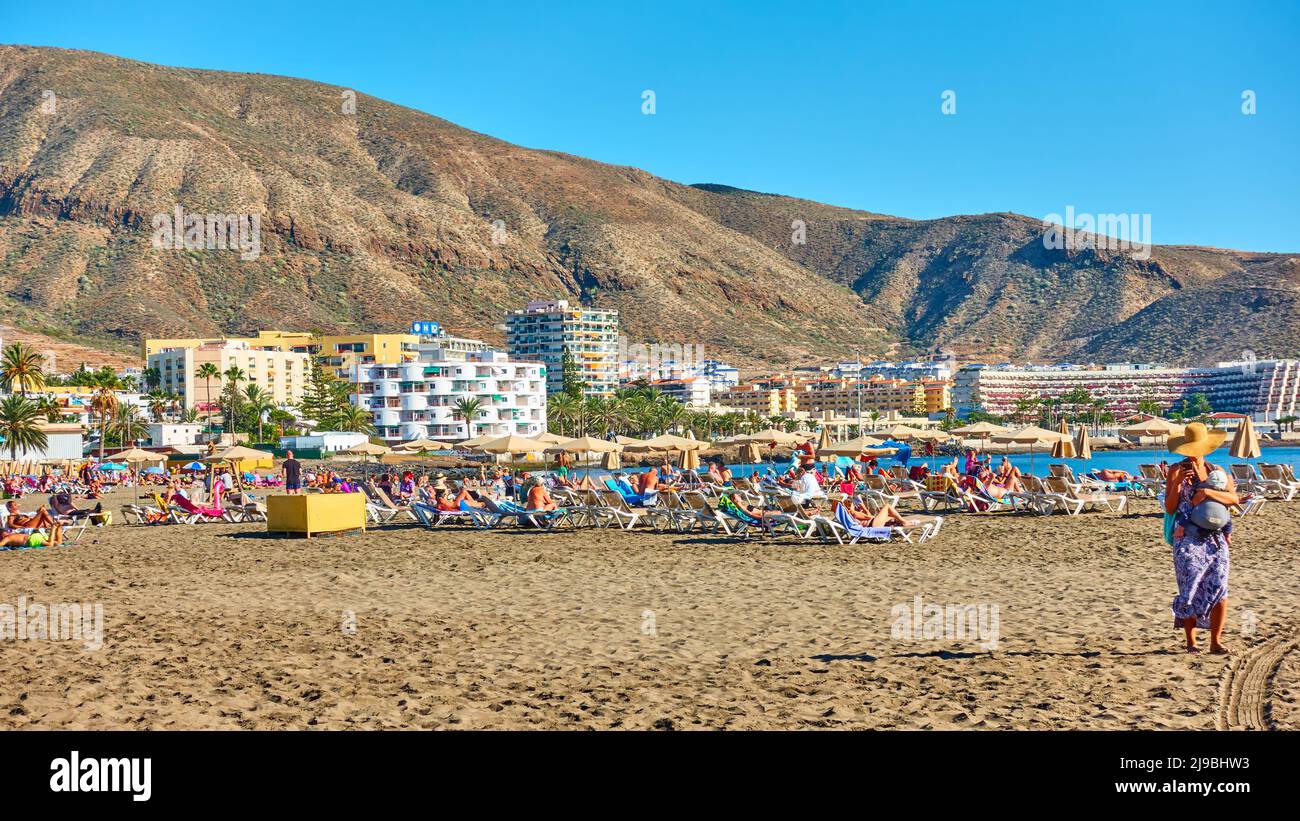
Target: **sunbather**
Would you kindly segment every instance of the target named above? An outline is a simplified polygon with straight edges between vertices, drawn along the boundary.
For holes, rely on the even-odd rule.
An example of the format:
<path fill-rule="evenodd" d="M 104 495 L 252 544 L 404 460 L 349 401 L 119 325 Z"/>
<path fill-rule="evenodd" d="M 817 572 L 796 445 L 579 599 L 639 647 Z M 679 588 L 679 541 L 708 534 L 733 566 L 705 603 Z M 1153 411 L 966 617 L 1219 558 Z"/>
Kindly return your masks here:
<path fill-rule="evenodd" d="M 62 542 L 62 526 L 58 524 L 46 507 L 41 506 L 35 514 L 23 514 L 19 509 L 16 500 L 10 500 L 6 506 L 8 515 L 6 525 L 6 532 L 16 532 L 28 535 L 37 530 L 46 529 L 50 531 L 50 544 L 56 546 Z"/>
<path fill-rule="evenodd" d="M 848 514 L 865 527 L 888 527 L 897 526 L 904 527 L 918 525 L 919 521 L 906 519 L 891 505 L 885 504 L 877 511 L 873 513 L 869 508 L 856 501 L 848 501 L 843 504 Z"/>
<path fill-rule="evenodd" d="M 533 479 L 527 491 L 527 508 L 532 511 L 545 510 L 557 510 L 558 506 L 544 486 L 540 481 Z"/>
<path fill-rule="evenodd" d="M 100 513 L 102 509 L 102 502 L 93 509 L 78 509 L 72 502 L 71 494 L 65 491 L 50 496 L 50 508 L 56 515 L 72 519 L 77 519 Z"/>

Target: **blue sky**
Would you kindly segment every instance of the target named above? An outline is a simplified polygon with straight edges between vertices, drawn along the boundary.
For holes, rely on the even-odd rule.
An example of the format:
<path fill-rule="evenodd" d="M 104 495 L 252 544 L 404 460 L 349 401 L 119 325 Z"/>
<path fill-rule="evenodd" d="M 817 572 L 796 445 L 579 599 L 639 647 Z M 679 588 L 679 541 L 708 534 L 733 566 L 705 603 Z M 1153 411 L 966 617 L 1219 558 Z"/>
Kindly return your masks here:
<path fill-rule="evenodd" d="M 357 89 L 525 146 L 558 150 L 643 169 L 680 182 L 716 182 L 908 217 L 1011 210 L 1040 218 L 1052 212 L 1151 213 L 1154 242 L 1300 252 L 1296 197 L 1300 189 L 1300 2 L 1094 2 L 1054 8 L 1031 2 L 704 3 L 602 4 L 426 3 L 186 4 L 61 2 L 57 12 L 34 0 L 7 0 L 0 7 L 0 42 L 90 49 L 162 64 L 299 76 Z M 956 115 L 941 114 L 943 91 L 956 92 Z M 642 115 L 642 91 L 656 92 L 656 114 Z M 1256 93 L 1257 114 L 1243 115 L 1241 94 Z"/>

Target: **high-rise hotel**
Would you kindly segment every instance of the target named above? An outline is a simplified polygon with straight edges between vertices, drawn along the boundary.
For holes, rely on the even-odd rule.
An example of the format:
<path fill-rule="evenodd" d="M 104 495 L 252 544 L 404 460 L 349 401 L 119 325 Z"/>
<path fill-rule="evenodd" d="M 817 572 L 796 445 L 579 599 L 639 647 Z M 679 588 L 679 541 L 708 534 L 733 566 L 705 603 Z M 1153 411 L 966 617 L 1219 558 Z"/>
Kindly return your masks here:
<path fill-rule="evenodd" d="M 563 358 L 566 348 L 576 367 L 579 378 L 586 383 L 584 394 L 588 396 L 609 397 L 618 386 L 618 311 L 572 307 L 566 300 L 532 301 L 523 309 L 510 312 L 506 318 L 507 349 L 511 360 L 541 362 L 546 368 L 548 394 L 559 392 L 563 387 Z"/>

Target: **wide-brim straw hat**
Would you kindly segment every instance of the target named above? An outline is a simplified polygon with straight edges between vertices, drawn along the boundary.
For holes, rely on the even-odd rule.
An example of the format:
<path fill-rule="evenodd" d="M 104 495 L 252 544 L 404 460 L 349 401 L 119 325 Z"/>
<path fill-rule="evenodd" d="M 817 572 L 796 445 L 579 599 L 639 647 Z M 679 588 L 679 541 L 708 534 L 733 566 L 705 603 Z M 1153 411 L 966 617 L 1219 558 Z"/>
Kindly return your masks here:
<path fill-rule="evenodd" d="M 1210 430 L 1203 423 L 1193 422 L 1187 425 L 1182 436 L 1170 437 L 1169 442 L 1169 450 L 1173 453 L 1188 456 L 1196 456 L 1203 457 L 1221 446 L 1226 438 L 1226 432 L 1219 430 Z"/>

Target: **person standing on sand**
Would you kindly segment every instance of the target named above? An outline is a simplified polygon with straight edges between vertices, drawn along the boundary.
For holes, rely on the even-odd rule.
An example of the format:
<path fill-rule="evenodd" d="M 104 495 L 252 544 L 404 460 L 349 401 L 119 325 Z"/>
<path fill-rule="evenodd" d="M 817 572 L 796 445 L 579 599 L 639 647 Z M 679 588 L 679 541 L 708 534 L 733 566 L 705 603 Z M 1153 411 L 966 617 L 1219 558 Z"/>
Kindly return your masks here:
<path fill-rule="evenodd" d="M 1187 425 L 1183 436 L 1170 438 L 1170 451 L 1188 457 L 1170 468 L 1165 489 L 1165 512 L 1173 516 L 1172 549 L 1178 592 L 1171 605 L 1175 624 L 1184 628 L 1188 653 L 1199 653 L 1195 633 L 1198 627 L 1210 631 L 1210 653 L 1229 655 L 1230 651 L 1221 641 L 1226 618 L 1232 524 L 1228 507 L 1239 502 L 1231 476 L 1203 458 L 1221 445 L 1225 437 L 1224 431 L 1209 431 L 1203 423 L 1194 422 Z"/>
<path fill-rule="evenodd" d="M 302 485 L 302 470 L 301 463 L 295 458 L 292 450 L 286 450 L 286 458 L 282 466 L 286 492 L 291 495 L 300 494 Z"/>

